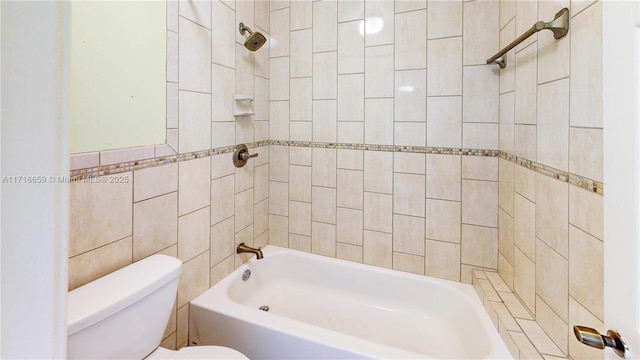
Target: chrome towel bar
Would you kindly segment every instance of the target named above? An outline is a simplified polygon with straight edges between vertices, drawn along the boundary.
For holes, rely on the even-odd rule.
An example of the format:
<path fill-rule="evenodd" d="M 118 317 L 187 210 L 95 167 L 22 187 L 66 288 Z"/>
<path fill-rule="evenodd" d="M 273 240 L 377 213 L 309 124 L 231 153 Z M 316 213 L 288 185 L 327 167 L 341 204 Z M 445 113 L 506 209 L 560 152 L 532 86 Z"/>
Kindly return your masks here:
<path fill-rule="evenodd" d="M 542 21 L 536 22 L 531 28 L 492 57 L 487 60 L 486 64 L 492 64 L 494 63 L 499 65 L 501 69 L 506 67 L 506 60 L 503 55 L 535 33 L 542 30 L 547 29 L 552 31 L 556 40 L 567 35 L 569 28 L 569 10 L 566 8 L 562 8 L 555 16 L 554 20 L 546 23 Z"/>

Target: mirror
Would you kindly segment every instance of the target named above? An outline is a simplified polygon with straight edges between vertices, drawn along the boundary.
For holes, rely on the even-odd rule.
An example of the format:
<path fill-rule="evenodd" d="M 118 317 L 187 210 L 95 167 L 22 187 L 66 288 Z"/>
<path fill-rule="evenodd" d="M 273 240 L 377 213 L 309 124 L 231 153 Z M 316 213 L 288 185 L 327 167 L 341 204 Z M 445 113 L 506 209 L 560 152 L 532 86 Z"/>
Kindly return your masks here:
<path fill-rule="evenodd" d="M 167 6 L 165 1 L 100 1 L 79 0 L 71 2 L 70 87 L 71 154 L 162 144 L 166 142 L 166 116 Z"/>

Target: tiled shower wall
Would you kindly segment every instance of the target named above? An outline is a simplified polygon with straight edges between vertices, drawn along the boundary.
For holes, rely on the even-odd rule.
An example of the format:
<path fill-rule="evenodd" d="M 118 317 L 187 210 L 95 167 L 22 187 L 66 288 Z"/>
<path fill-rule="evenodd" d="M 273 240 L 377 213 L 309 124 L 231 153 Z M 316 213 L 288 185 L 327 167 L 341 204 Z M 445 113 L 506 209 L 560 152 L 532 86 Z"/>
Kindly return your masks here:
<path fill-rule="evenodd" d="M 71 221 L 70 232 L 69 289 L 73 289 L 117 269 L 155 253 L 163 253 L 178 257 L 184 264 L 175 308 L 164 337 L 163 346 L 173 348 L 188 345 L 188 303 L 247 259 L 248 255 L 234 255 L 235 245 L 241 242 L 257 246 L 268 245 L 268 146 L 260 146 L 268 137 L 269 48 L 264 48 L 255 54 L 245 49 L 238 30 L 238 23 L 243 22 L 255 30 L 269 34 L 269 3 L 264 1 L 221 2 L 217 1 L 168 1 L 167 63 L 168 145 L 173 151 L 156 152 L 153 167 L 145 168 L 132 162 L 131 170 L 97 178 L 90 182 L 71 183 Z M 146 148 L 142 148 L 86 154 L 72 157 L 72 168 L 93 168 L 115 162 L 121 164 L 132 159 L 143 160 Z M 259 146 L 250 150 L 260 154 L 240 170 L 233 167 L 230 153 L 214 154 L 209 149 L 228 150 L 229 146 L 243 142 Z M 256 117 L 234 119 L 231 106 L 234 93 L 255 95 Z"/>
<path fill-rule="evenodd" d="M 564 179 L 567 173 L 602 183 L 602 1 L 505 1 L 500 2 L 500 44 L 505 46 L 539 20 L 550 21 L 561 8 L 569 7 L 571 16 L 569 35 L 559 40 L 554 40 L 551 32 L 542 30 L 507 55 L 507 67 L 500 73 L 500 151 L 517 156 L 525 165 L 529 160 L 554 169 L 558 179 L 535 172 L 524 166 L 503 159 L 499 159 L 499 273 L 540 326 L 551 338 L 560 352 L 575 359 L 603 358 L 602 351 L 593 350 L 576 342 L 572 330 L 573 325 L 591 326 L 603 332 L 603 195 L 569 184 Z"/>
<path fill-rule="evenodd" d="M 497 150 L 498 144 L 499 74 L 495 66 L 485 65 L 486 58 L 498 50 L 499 3 L 495 1 L 354 1 L 285 1 L 271 4 L 271 34 L 277 41 L 270 54 L 270 138 L 271 142 L 269 223 L 270 243 L 333 257 L 449 279 L 471 282 L 471 269 L 498 269 L 498 157 L 462 155 L 472 150 Z M 483 156 L 497 153 L 479 151 Z"/>

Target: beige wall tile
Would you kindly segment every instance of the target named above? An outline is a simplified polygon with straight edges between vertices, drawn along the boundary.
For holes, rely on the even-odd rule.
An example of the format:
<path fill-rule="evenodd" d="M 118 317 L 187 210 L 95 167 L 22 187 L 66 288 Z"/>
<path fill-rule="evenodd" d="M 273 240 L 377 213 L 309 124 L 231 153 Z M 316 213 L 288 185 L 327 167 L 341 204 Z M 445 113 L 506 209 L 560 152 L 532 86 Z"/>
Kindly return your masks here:
<path fill-rule="evenodd" d="M 289 41 L 290 27 L 289 23 L 290 15 L 290 8 L 282 8 L 284 9 L 279 9 L 270 13 L 270 35 L 278 40 L 276 44 L 274 44 L 269 48 L 271 57 L 280 57 L 289 55 Z"/>
<path fill-rule="evenodd" d="M 395 15 L 395 40 L 394 38 L 395 69 L 421 69 L 426 68 L 427 60 L 427 48 L 424 41 L 427 34 L 427 14 L 426 10 L 406 12 Z"/>
<path fill-rule="evenodd" d="M 520 326 L 524 332 L 531 341 L 533 345 L 537 348 L 540 353 L 548 354 L 558 356 L 564 356 L 564 355 L 551 340 L 541 327 L 539 326 L 537 322 L 528 320 L 518 319 L 517 321 Z"/>
<path fill-rule="evenodd" d="M 234 69 L 226 66 L 214 63 L 212 66 L 212 76 L 215 81 L 212 82 L 211 113 L 211 120 L 215 122 L 230 121 L 235 121 L 233 113 L 233 102 L 228 99 L 232 99 L 235 92 L 235 80 L 236 74 Z M 230 43 L 232 50 L 230 56 L 235 63 L 235 48 L 234 43 Z M 216 49 L 223 44 L 219 44 L 213 48 Z M 229 22 L 229 20 L 225 20 L 225 22 Z"/>
<path fill-rule="evenodd" d="M 249 189 L 235 196 L 235 231 L 237 232 L 245 228 L 253 223 L 253 189 Z"/>
<path fill-rule="evenodd" d="M 535 202 L 536 178 L 536 173 L 531 170 L 525 168 L 521 166 L 515 166 L 515 173 L 514 190 L 521 195 L 533 202 Z"/>
<path fill-rule="evenodd" d="M 216 265 L 212 266 L 210 269 L 210 279 L 211 287 L 217 283 L 232 272 L 234 271 L 234 256 L 229 256 L 220 262 Z"/>
<path fill-rule="evenodd" d="M 210 263 L 212 266 L 219 263 L 228 257 L 234 254 L 235 251 L 234 246 L 234 218 L 233 216 L 210 227 Z"/>
<path fill-rule="evenodd" d="M 289 203 L 290 213 L 288 229 L 288 232 L 300 235 L 311 236 L 311 219 L 312 207 L 310 203 L 291 201 Z"/>
<path fill-rule="evenodd" d="M 103 276 L 115 271 L 132 263 L 132 237 L 129 236 L 123 239 L 70 258 L 68 265 L 69 280 L 68 287 L 69 291 L 86 284 Z"/>
<path fill-rule="evenodd" d="M 364 150 L 337 149 L 337 166 L 339 169 L 360 170 L 364 170 Z"/>
<path fill-rule="evenodd" d="M 336 224 L 336 189 L 316 186 L 312 186 L 312 220 L 332 224 Z"/>
<path fill-rule="evenodd" d="M 534 44 L 533 46 L 528 46 L 523 50 L 516 53 L 515 72 L 515 124 L 536 124 L 537 108 L 537 78 L 536 74 L 537 68 L 537 48 Z M 516 27 L 522 26 L 518 18 L 516 22 Z M 521 34 L 517 29 L 516 34 Z"/>
<path fill-rule="evenodd" d="M 537 161 L 553 168 L 565 171 L 568 171 L 569 143 L 569 79 L 564 79 L 540 85 L 538 91 L 537 126 Z"/>
<path fill-rule="evenodd" d="M 360 122 L 364 121 L 364 90 L 365 92 L 364 74 L 360 73 L 356 74 L 347 74 L 338 76 L 338 92 L 337 111 L 338 121 L 356 121 Z M 361 51 L 364 57 L 364 47 Z M 339 69 L 341 69 L 341 63 L 339 62 Z M 358 32 L 357 36 L 362 38 Z M 341 53 L 339 49 L 339 58 Z"/>
<path fill-rule="evenodd" d="M 392 268 L 392 244 L 393 242 L 391 234 L 379 232 L 365 230 L 363 235 L 363 262 L 367 264 L 372 265 L 389 268 Z"/>
<path fill-rule="evenodd" d="M 462 224 L 462 263 L 494 269 L 497 269 L 497 256 L 498 252 L 497 235 L 497 229 L 488 227 L 475 226 Z"/>
<path fill-rule="evenodd" d="M 330 2 L 326 3 L 313 3 L 313 52 L 317 52 L 337 50 L 337 25 L 336 27 L 338 12 L 337 7 L 337 2 Z"/>
<path fill-rule="evenodd" d="M 494 157 L 476 156 L 464 156 L 462 159 L 462 178 L 464 179 L 492 181 L 498 181 L 498 158 Z"/>
<path fill-rule="evenodd" d="M 235 193 L 241 192 L 253 187 L 254 175 L 254 162 L 248 162 L 244 167 L 235 169 L 235 174 L 234 178 L 235 186 Z M 255 149 L 249 149 L 249 153 L 255 153 Z"/>
<path fill-rule="evenodd" d="M 288 247 L 288 235 L 289 221 L 288 217 L 273 215 L 269 215 L 269 234 L 270 244 L 278 246 Z"/>
<path fill-rule="evenodd" d="M 211 145 L 211 111 L 212 111 L 210 89 L 207 89 L 205 93 L 187 91 L 179 90 L 179 97 L 179 153 L 185 153 L 208 149 Z M 208 64 L 207 71 L 201 74 L 211 73 L 211 68 Z M 182 87 L 183 80 L 179 83 Z M 210 82 L 207 86 L 210 88 Z M 211 81 L 209 74 L 209 82 Z"/>
<path fill-rule="evenodd" d="M 444 241 L 456 243 L 460 243 L 461 231 L 461 206 L 460 202 L 430 199 L 426 199 L 426 226 L 425 235 L 427 239 Z"/>
<path fill-rule="evenodd" d="M 338 242 L 362 246 L 363 242 L 363 212 L 364 211 L 338 207 L 337 210 L 337 225 L 336 232 L 337 230 L 336 238 Z"/>
<path fill-rule="evenodd" d="M 536 174 L 536 236 L 550 246 L 560 254 L 566 258 L 568 255 L 568 184 L 556 180 L 544 175 Z"/>
<path fill-rule="evenodd" d="M 336 149 L 330 149 L 314 148 L 312 152 L 312 159 L 313 163 L 312 174 L 312 185 L 330 187 L 336 188 Z"/>
<path fill-rule="evenodd" d="M 605 333 L 604 323 L 585 308 L 573 298 L 569 296 L 569 325 L 580 325 L 594 328 L 601 333 Z M 574 337 L 570 336 L 568 343 L 569 351 L 569 355 L 574 359 L 604 359 L 604 353 L 601 349 L 592 348 L 581 343 Z"/>
<path fill-rule="evenodd" d="M 426 123 L 410 122 L 400 122 L 396 121 L 393 126 L 394 134 L 394 144 L 397 146 L 413 146 L 422 147 L 426 146 Z"/>
<path fill-rule="evenodd" d="M 569 223 L 599 239 L 604 239 L 603 203 L 603 196 L 573 186 L 569 186 Z"/>
<path fill-rule="evenodd" d="M 520 298 L 529 311 L 534 314 L 536 313 L 536 272 L 537 270 L 535 262 L 524 254 L 517 246 L 514 250 L 513 274 L 514 282 L 514 291 Z"/>
<path fill-rule="evenodd" d="M 210 184 L 209 180 L 211 171 L 210 168 L 210 157 L 181 162 L 179 164 L 179 187 L 178 197 L 179 215 L 183 215 L 209 205 L 210 197 Z"/>
<path fill-rule="evenodd" d="M 394 58 L 393 45 L 384 45 L 386 46 L 365 47 L 365 98 L 391 98 L 394 94 L 394 73 L 393 60 Z"/>
<path fill-rule="evenodd" d="M 373 0 L 371 1 L 367 0 L 365 3 L 365 19 L 368 18 L 377 17 L 382 18 L 383 22 L 385 25 L 382 30 L 374 34 L 365 34 L 366 46 L 372 46 L 386 44 L 390 44 L 394 42 L 394 3 L 382 0 Z"/>
<path fill-rule="evenodd" d="M 311 237 L 309 236 L 304 236 L 300 235 L 290 234 L 289 237 L 289 248 L 296 250 L 308 252 L 310 253 L 311 251 Z"/>
<path fill-rule="evenodd" d="M 463 123 L 470 123 L 478 122 L 485 123 L 494 123 L 498 122 L 498 117 L 499 99 L 498 95 L 499 89 L 499 78 L 493 73 L 494 65 L 488 65 L 484 66 L 463 67 Z M 472 143 L 481 143 L 478 139 Z M 497 146 L 487 148 L 495 149 Z M 497 139 L 497 130 L 496 132 L 496 141 Z M 497 140 L 494 144 L 497 145 Z"/>
<path fill-rule="evenodd" d="M 284 100 L 289 100 L 290 93 L 289 82 L 289 57 L 270 58 L 270 71 L 269 92 L 271 101 Z M 236 74 L 241 73 L 241 71 L 236 71 Z"/>
<path fill-rule="evenodd" d="M 355 209 L 363 209 L 363 197 L 364 193 L 363 189 L 364 183 L 364 178 L 363 171 L 353 170 L 347 170 L 337 169 L 337 206 Z"/>
<path fill-rule="evenodd" d="M 308 166 L 298 166 L 290 165 L 289 182 L 289 198 L 290 200 L 311 202 L 311 176 L 312 168 Z"/>
<path fill-rule="evenodd" d="M 290 101 L 290 116 L 291 120 L 304 121 L 312 121 L 312 79 L 308 77 L 306 78 L 295 78 L 290 79 L 291 96 Z M 309 60 L 311 57 L 309 54 Z"/>
<path fill-rule="evenodd" d="M 185 305 L 203 292 L 209 288 L 209 263 L 210 255 L 208 251 L 184 263 L 180 279 L 178 291 L 178 298 L 177 303 L 179 308 Z"/>
<path fill-rule="evenodd" d="M 266 199 L 259 203 L 254 205 L 254 227 L 255 235 L 257 236 L 263 233 L 268 230 L 269 201 Z"/>
<path fill-rule="evenodd" d="M 269 165 L 270 169 L 270 175 L 269 180 L 276 181 L 287 182 L 289 177 L 289 147 L 285 146 L 271 146 L 270 151 Z"/>
<path fill-rule="evenodd" d="M 427 74 L 426 70 L 406 70 L 404 71 L 396 71 L 395 75 L 394 120 L 406 122 L 426 122 L 426 85 Z"/>
<path fill-rule="evenodd" d="M 425 263 L 424 256 L 421 256 L 397 252 L 393 251 L 393 269 L 423 275 Z"/>
<path fill-rule="evenodd" d="M 269 186 L 269 213 L 272 214 L 284 216 L 288 216 L 288 202 L 289 184 L 285 182 L 270 181 Z"/>
<path fill-rule="evenodd" d="M 427 146 L 432 147 L 451 147 L 456 148 L 462 146 L 462 96 L 431 96 L 427 98 Z"/>
<path fill-rule="evenodd" d="M 365 151 L 364 154 L 364 191 L 391 194 L 393 191 L 393 154 L 387 152 Z"/>
<path fill-rule="evenodd" d="M 462 95 L 463 89 L 462 52 L 462 37 L 449 37 L 451 38 L 436 39 L 427 41 L 427 62 L 429 65 L 427 68 L 427 96 L 443 96 Z"/>
<path fill-rule="evenodd" d="M 269 194 L 269 182 L 268 178 L 269 164 L 254 167 L 254 203 L 260 202 L 268 198 Z"/>
<path fill-rule="evenodd" d="M 425 218 L 401 215 L 397 215 L 393 214 L 393 250 L 399 252 L 424 256 L 425 252 L 425 236 L 424 232 L 425 226 Z"/>
<path fill-rule="evenodd" d="M 570 334 L 568 325 L 554 313 L 552 309 L 537 296 L 536 303 L 536 321 L 553 342 L 557 346 L 565 357 L 568 353 L 568 339 L 567 335 Z M 559 354 L 555 353 L 553 354 L 560 356 Z"/>
<path fill-rule="evenodd" d="M 69 256 L 74 256 L 128 236 L 132 235 L 132 210 L 133 184 L 132 172 L 117 175 L 129 180 L 127 183 L 71 183 L 69 191 L 70 197 L 69 202 L 70 206 L 69 213 L 70 222 L 69 227 Z"/>
<path fill-rule="evenodd" d="M 234 215 L 234 176 L 230 175 L 217 179 L 211 181 L 211 224 L 215 224 Z"/>
<path fill-rule="evenodd" d="M 178 190 L 178 164 L 176 163 L 166 165 L 148 168 L 134 171 L 133 176 L 134 196 L 133 201 L 136 202 Z"/>
<path fill-rule="evenodd" d="M 312 224 L 312 239 L 311 237 L 312 252 L 316 254 L 334 257 L 336 256 L 336 225 L 317 222 L 313 221 Z"/>
<path fill-rule="evenodd" d="M 513 265 L 504 257 L 502 253 L 498 253 L 498 270 L 499 274 L 504 281 L 512 291 L 514 287 L 514 274 Z"/>
<path fill-rule="evenodd" d="M 472 180 L 462 180 L 462 222 L 468 224 L 497 227 L 497 222 L 498 186 L 497 182 L 480 181 Z"/>
<path fill-rule="evenodd" d="M 602 22 L 603 7 L 602 2 L 596 2 L 595 4 L 571 19 L 571 34 L 570 41 L 571 55 L 570 90 L 572 99 L 570 108 L 571 126 L 602 127 Z"/>
<path fill-rule="evenodd" d="M 501 17 L 510 17 L 507 19 L 501 19 L 501 28 L 499 36 L 500 46 L 501 49 L 505 47 L 519 36 L 516 32 L 515 27 L 516 23 L 512 15 L 505 15 L 511 11 L 515 12 L 515 1 L 511 0 L 507 1 L 500 1 L 501 10 L 500 11 Z M 514 91 L 515 87 L 515 65 L 504 69 L 503 68 L 500 74 L 500 93 L 502 94 Z M 507 58 L 506 59 L 508 64 L 516 64 L 516 53 L 512 51 L 506 53 Z M 511 4 L 506 6 L 512 9 L 506 9 L 506 13 L 501 8 L 507 4 Z"/>
<path fill-rule="evenodd" d="M 569 277 L 568 268 L 568 261 L 542 241 L 538 240 L 536 244 L 536 294 L 541 297 L 558 316 L 564 321 L 568 320 L 568 281 Z"/>
<path fill-rule="evenodd" d="M 498 149 L 498 131 L 499 127 L 497 123 L 493 124 L 487 123 L 477 123 L 465 122 L 463 125 L 462 147 L 466 148 L 483 149 Z M 466 112 L 464 113 L 471 112 L 471 110 L 463 110 Z"/>
<path fill-rule="evenodd" d="M 424 275 L 456 281 L 460 281 L 460 245 L 437 241 L 426 240 L 425 273 Z"/>
<path fill-rule="evenodd" d="M 166 349 L 175 350 L 177 349 L 176 344 L 176 332 L 174 328 L 174 331 L 168 336 L 163 339 L 160 345 L 162 347 Z M 174 319 L 175 321 L 175 317 L 174 315 Z"/>
<path fill-rule="evenodd" d="M 425 176 L 421 175 L 394 173 L 393 200 L 393 209 L 394 213 L 420 217 L 424 217 L 425 211 Z"/>
<path fill-rule="evenodd" d="M 400 153 L 396 152 L 394 155 L 393 166 L 394 172 L 403 173 L 407 173 L 421 175 L 425 175 L 426 169 L 425 154 L 413 153 Z"/>
<path fill-rule="evenodd" d="M 312 148 L 300 147 L 292 147 L 289 154 L 290 158 L 290 165 L 295 165 L 312 166 Z"/>
<path fill-rule="evenodd" d="M 577 174 L 601 182 L 603 181 L 603 129 L 570 128 L 569 151 L 569 172 Z"/>
<path fill-rule="evenodd" d="M 535 259 L 535 239 L 536 235 L 535 231 L 536 221 L 536 205 L 519 194 L 517 192 L 514 196 L 515 217 L 514 215 L 514 244 L 527 256 L 531 259 Z"/>
<path fill-rule="evenodd" d="M 364 72 L 364 37 L 359 32 L 361 21 L 351 21 L 338 24 L 338 74 L 355 73 L 360 73 Z"/>
<path fill-rule="evenodd" d="M 178 204 L 177 199 L 178 195 L 174 192 L 162 196 L 139 202 L 134 204 L 133 211 L 133 260 L 137 261 L 160 250 L 168 247 L 177 242 L 178 224 L 178 216 L 177 212 Z"/>
<path fill-rule="evenodd" d="M 600 319 L 604 319 L 604 243 L 590 235 L 573 226 L 569 226 L 569 294 L 586 308 Z"/>
<path fill-rule="evenodd" d="M 203 92 L 211 92 L 211 79 L 210 66 L 212 58 L 211 53 L 211 47 L 212 43 L 210 30 L 180 16 L 179 21 L 179 72 L 180 88 L 182 89 Z"/>
<path fill-rule="evenodd" d="M 515 123 L 515 138 L 519 139 L 519 141 L 515 142 L 515 155 L 532 161 L 536 161 L 536 144 L 537 140 L 536 133 L 536 125 L 529 125 L 519 124 Z"/>
<path fill-rule="evenodd" d="M 359 19 L 364 19 L 364 0 L 356 0 L 354 1 L 338 1 L 338 21 L 341 22 Z"/>
<path fill-rule="evenodd" d="M 310 28 L 312 25 L 312 9 L 313 11 L 312 3 L 308 1 L 290 1 L 291 19 L 291 30 L 295 30 L 299 29 Z"/>
<path fill-rule="evenodd" d="M 503 159 L 499 159 L 498 173 L 499 179 L 498 187 L 499 197 L 499 207 L 512 216 L 514 216 L 514 192 L 515 170 L 515 164 Z"/>
<path fill-rule="evenodd" d="M 182 216 L 178 220 L 178 256 L 183 262 L 188 260 L 205 251 L 210 249 L 210 207 L 204 208 Z"/>
<path fill-rule="evenodd" d="M 461 201 L 461 156 L 455 155 L 434 155 L 428 154 L 426 157 L 426 197 L 430 198 L 457 201 Z"/>
<path fill-rule="evenodd" d="M 514 258 L 513 254 L 514 248 L 514 219 L 508 214 L 503 210 L 499 207 L 498 222 L 498 246 L 499 254 L 505 257 L 505 260 L 512 264 L 513 264 Z"/>
<path fill-rule="evenodd" d="M 393 92 L 386 98 L 369 98 L 365 99 L 365 143 L 370 144 L 389 145 L 393 145 L 394 138 L 393 129 L 393 124 L 394 102 L 392 97 Z M 391 84 L 387 86 L 393 91 L 393 72 L 391 72 Z M 368 84 L 370 80 L 365 79 L 365 83 Z M 369 89 L 369 85 L 364 89 Z M 379 88 L 384 85 L 378 85 Z"/>
<path fill-rule="evenodd" d="M 463 17 L 464 61 L 464 65 L 481 64 L 485 64 L 487 55 L 494 53 L 498 50 L 499 41 L 498 37 L 499 23 L 499 2 L 491 1 L 482 1 L 478 2 L 463 2 Z M 486 30 L 491 29 L 491 31 Z"/>
<path fill-rule="evenodd" d="M 364 229 L 392 233 L 392 229 L 393 195 L 365 192 L 364 197 Z"/>
<path fill-rule="evenodd" d="M 429 39 L 463 35 L 462 34 L 462 1 L 457 0 L 455 1 L 431 2 L 428 7 L 427 30 Z M 416 3 L 416 1 L 410 1 L 410 3 Z"/>
<path fill-rule="evenodd" d="M 352 245 L 354 244 L 348 244 L 337 242 L 336 245 L 336 256 L 337 258 L 351 261 L 359 263 L 362 263 L 363 253 L 362 246 Z"/>
<path fill-rule="evenodd" d="M 313 96 L 314 100 L 325 99 L 337 99 L 337 73 L 338 75 L 337 51 L 329 51 L 331 52 L 313 53 Z M 336 109 L 337 109 L 337 104 L 333 103 Z M 335 118 L 336 112 L 332 112 Z"/>

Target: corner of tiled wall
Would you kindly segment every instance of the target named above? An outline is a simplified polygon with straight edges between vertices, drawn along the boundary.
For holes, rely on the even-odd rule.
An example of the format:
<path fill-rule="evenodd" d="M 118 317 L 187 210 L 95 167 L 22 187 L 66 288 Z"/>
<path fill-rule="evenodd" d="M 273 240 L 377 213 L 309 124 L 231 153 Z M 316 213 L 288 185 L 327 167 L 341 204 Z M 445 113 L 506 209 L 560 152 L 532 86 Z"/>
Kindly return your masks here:
<path fill-rule="evenodd" d="M 499 274 L 516 298 L 531 315 L 533 322 L 561 353 L 556 356 L 575 358 L 603 358 L 602 354 L 578 343 L 573 334 L 573 325 L 585 325 L 603 330 L 603 271 L 602 104 L 602 1 L 509 1 L 501 0 L 500 5 L 500 44 L 504 47 L 537 21 L 549 21 L 563 6 L 570 9 L 570 31 L 566 37 L 555 41 L 551 32 L 541 31 L 507 54 L 507 67 L 500 73 L 500 151 L 515 161 L 499 159 Z M 534 340 L 535 349 L 545 354 Z"/>

